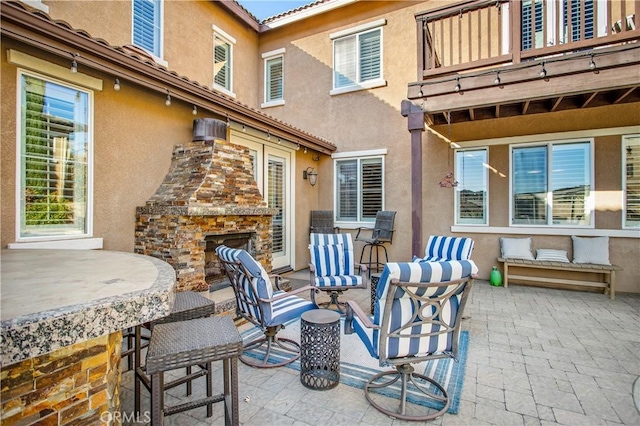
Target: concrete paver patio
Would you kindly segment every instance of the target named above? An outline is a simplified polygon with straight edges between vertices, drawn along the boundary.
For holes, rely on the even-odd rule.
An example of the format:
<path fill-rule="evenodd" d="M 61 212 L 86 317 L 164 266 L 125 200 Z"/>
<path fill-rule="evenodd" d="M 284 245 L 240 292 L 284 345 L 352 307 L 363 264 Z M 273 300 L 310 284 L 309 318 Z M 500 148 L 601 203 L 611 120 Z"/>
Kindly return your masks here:
<path fill-rule="evenodd" d="M 470 339 L 464 386 L 459 414 L 449 414 L 428 423 L 432 425 L 640 425 L 640 416 L 632 397 L 632 384 L 640 374 L 640 295 L 619 294 L 614 301 L 601 294 L 513 285 L 508 288 L 490 286 L 486 281 L 478 280 L 473 288 L 466 312 L 463 328 L 469 331 Z M 369 405 L 362 390 L 341 384 L 332 390 L 322 391 L 309 390 L 300 383 L 298 371 L 285 367 L 267 370 L 251 368 L 239 362 L 240 423 L 244 425 L 394 425 L 419 423 L 395 420 L 379 412 Z M 224 425 L 221 404 L 215 404 L 213 417 L 205 418 L 206 410 L 202 408 L 167 417 L 165 423 L 171 425 Z M 131 371 L 123 374 L 121 393 L 122 415 L 131 415 L 133 402 L 133 379 Z M 369 310 L 370 290 L 353 289 L 341 297 L 357 300 L 365 310 Z M 168 403 L 173 404 L 184 397 L 183 386 L 169 391 Z M 203 392 L 203 378 L 194 384 L 196 394 Z M 143 410 L 148 410 L 148 394 L 144 392 Z M 307 279 L 308 275 L 297 272 L 290 277 Z M 130 420 L 123 424 L 141 424 Z"/>

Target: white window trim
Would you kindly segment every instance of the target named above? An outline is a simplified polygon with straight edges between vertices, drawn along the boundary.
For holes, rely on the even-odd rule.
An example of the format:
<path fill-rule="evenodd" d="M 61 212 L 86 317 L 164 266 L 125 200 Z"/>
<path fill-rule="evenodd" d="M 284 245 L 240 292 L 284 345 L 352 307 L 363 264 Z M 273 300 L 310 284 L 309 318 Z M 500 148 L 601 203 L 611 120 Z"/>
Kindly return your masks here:
<path fill-rule="evenodd" d="M 387 24 L 387 19 L 383 18 L 367 23 L 363 24 L 347 29 L 332 33 L 328 36 L 334 42 L 332 48 L 332 88 L 329 93 L 331 96 L 358 91 L 372 89 L 386 86 L 387 82 L 383 77 L 347 86 L 336 88 L 335 73 L 335 41 L 341 38 L 380 28 L 380 75 L 384 76 L 384 57 L 383 53 L 384 45 L 384 32 L 381 28 Z"/>
<path fill-rule="evenodd" d="M 261 103 L 261 108 L 268 108 L 272 107 L 285 105 L 285 101 L 281 99 L 281 100 L 266 102 Z"/>
<path fill-rule="evenodd" d="M 474 226 L 461 226 L 455 225 L 450 227 L 451 233 L 471 233 L 504 235 L 536 235 L 569 236 L 573 235 L 580 236 L 606 236 L 620 238 L 633 238 L 640 239 L 640 232 L 637 230 L 597 229 L 583 228 L 564 228 L 542 227 L 536 227 L 524 226 L 520 227 Z"/>
<path fill-rule="evenodd" d="M 462 149 L 457 149 L 454 151 L 454 155 L 459 152 L 470 151 L 475 151 L 484 150 L 486 153 L 486 162 L 484 166 L 484 171 L 486 186 L 486 198 L 485 215 L 486 223 L 482 224 L 477 223 L 473 224 L 464 224 L 458 223 L 458 199 L 457 194 L 454 194 L 454 226 L 471 227 L 489 227 L 490 209 L 490 188 L 488 170 L 488 165 L 490 164 L 489 155 L 489 147 L 484 147 L 477 147 Z"/>
<path fill-rule="evenodd" d="M 229 44 L 230 48 L 229 54 L 231 63 L 229 80 L 230 82 L 230 88 L 228 89 L 223 86 L 218 85 L 215 81 L 215 74 L 213 78 L 212 88 L 225 94 L 233 98 L 236 98 L 236 94 L 233 90 L 234 84 L 234 79 L 233 77 L 235 65 L 234 54 L 234 50 L 236 42 L 236 39 L 216 25 L 212 25 L 213 33 L 214 31 L 213 38 L 214 43 L 213 50 L 214 48 L 213 57 L 213 64 L 215 67 L 215 42 L 217 37 Z"/>
<path fill-rule="evenodd" d="M 595 229 L 595 215 L 596 211 L 595 206 L 595 141 L 591 136 L 586 138 L 581 138 L 561 140 L 551 140 L 527 144 L 509 145 L 509 226 L 512 228 L 538 228 L 557 229 L 561 228 L 574 229 Z M 590 146 L 590 194 L 586 202 L 586 208 L 590 210 L 590 223 L 587 225 L 578 225 L 570 226 L 565 224 L 561 225 L 548 224 L 552 217 L 552 211 L 549 211 L 549 205 L 551 197 L 551 193 L 550 188 L 547 188 L 547 212 L 548 216 L 547 223 L 539 225 L 523 224 L 513 224 L 513 217 L 513 149 L 516 148 L 540 146 L 546 146 L 548 151 L 554 145 L 560 145 L 577 142 L 588 142 Z M 547 164 L 547 182 L 549 178 L 550 161 Z M 547 150 L 547 158 L 550 159 L 549 154 Z"/>
<path fill-rule="evenodd" d="M 88 238 L 83 238 L 59 240 L 41 241 L 19 242 L 13 243 L 9 243 L 7 247 L 10 249 L 69 249 L 86 250 L 103 249 L 103 238 L 90 237 Z"/>
<path fill-rule="evenodd" d="M 367 23 L 363 24 L 343 30 L 332 33 L 328 37 L 333 40 L 362 32 L 384 26 L 388 23 L 385 18 L 383 18 Z"/>
<path fill-rule="evenodd" d="M 463 148 L 472 147 L 493 146 L 541 142 L 560 140 L 595 138 L 605 136 L 616 136 L 633 133 L 640 133 L 640 125 L 635 126 L 631 126 L 583 130 L 564 132 L 549 133 L 510 137 L 491 139 L 486 139 L 458 142 Z"/>
<path fill-rule="evenodd" d="M 264 85 L 263 96 L 264 102 L 261 103 L 261 108 L 266 108 L 285 105 L 284 94 L 284 87 L 285 83 L 284 78 L 284 56 L 286 52 L 285 48 L 278 49 L 263 53 L 261 56 L 263 60 Z M 268 95 L 267 97 L 268 83 L 267 85 L 268 68 L 267 64 L 269 60 L 274 59 L 279 57 L 282 58 L 283 76 L 282 87 L 283 98 L 281 99 L 271 101 L 267 101 Z"/>
<path fill-rule="evenodd" d="M 159 12 L 160 30 L 158 44 L 159 42 L 159 48 L 160 56 L 156 56 L 155 52 L 151 52 L 144 48 L 140 46 L 134 45 L 142 49 L 149 54 L 157 64 L 163 66 L 168 67 L 168 61 L 163 59 L 164 55 L 164 1 L 160 0 L 159 3 L 160 8 Z M 135 17 L 134 12 L 134 5 L 132 0 L 131 5 L 131 23 L 132 27 L 131 38 L 131 42 L 134 43 L 134 21 Z"/>
<path fill-rule="evenodd" d="M 261 56 L 262 59 L 266 59 L 285 54 L 286 52 L 286 48 L 281 48 L 262 53 Z"/>
<path fill-rule="evenodd" d="M 15 231 L 16 243 L 30 243 L 34 246 L 48 246 L 43 248 L 63 248 L 67 245 L 73 246 L 72 241 L 85 240 L 84 244 L 96 245 L 98 243 L 93 237 L 93 201 L 94 145 L 94 91 L 46 75 L 18 68 L 16 75 L 16 172 L 15 197 Z M 22 177 L 21 150 L 22 144 L 21 137 L 22 133 L 21 110 L 21 75 L 27 75 L 69 87 L 88 92 L 88 125 L 89 129 L 87 137 L 89 142 L 87 146 L 87 202 L 86 233 L 82 235 L 73 235 L 69 236 L 61 235 L 51 236 L 21 237 L 21 188 Z M 102 239 L 100 238 L 99 244 L 102 245 Z M 23 247 L 28 248 L 42 248 L 40 247 Z M 49 247 L 52 243 L 56 247 Z"/>
<path fill-rule="evenodd" d="M 382 149 L 370 150 L 358 151 L 354 151 L 337 153 L 333 153 L 331 156 L 332 159 L 347 159 L 354 158 L 371 157 L 376 156 L 387 155 L 387 149 L 386 148 Z"/>
<path fill-rule="evenodd" d="M 41 0 L 19 0 L 20 2 L 25 4 L 33 8 L 41 11 L 47 13 L 49 13 L 49 6 L 44 4 Z"/>
<path fill-rule="evenodd" d="M 621 178 L 622 185 L 622 189 L 621 193 L 622 197 L 621 201 L 622 207 L 622 230 L 633 230 L 637 231 L 640 230 L 640 226 L 631 226 L 627 225 L 626 218 L 627 209 L 626 194 L 627 183 L 626 162 L 626 156 L 627 140 L 632 138 L 636 138 L 640 137 L 640 134 L 628 134 L 622 136 L 621 153 L 621 166 L 622 180 Z"/>
<path fill-rule="evenodd" d="M 13 65 L 34 71 L 37 74 L 45 75 L 59 80 L 63 84 L 71 83 L 89 89 L 96 91 L 103 91 L 103 80 L 90 76 L 81 72 L 81 66 L 78 73 L 71 73 L 67 67 L 64 67 L 13 49 L 7 49 L 7 61 Z M 19 69 L 19 72 L 24 71 Z"/>
<path fill-rule="evenodd" d="M 361 160 L 372 158 L 380 158 L 382 168 L 381 172 L 382 176 L 382 208 L 384 211 L 386 200 L 386 195 L 385 174 L 386 164 L 385 157 L 387 153 L 387 149 L 376 149 L 378 150 L 355 151 L 332 154 L 334 174 L 333 185 L 333 207 L 334 211 L 337 212 L 337 198 L 338 192 L 336 186 L 336 178 L 337 162 L 350 159 Z M 360 227 L 373 228 L 375 222 L 365 221 L 339 221 L 336 214 L 335 226 L 345 229 L 356 229 Z"/>
<path fill-rule="evenodd" d="M 371 80 L 363 83 L 340 88 L 332 89 L 329 94 L 332 96 L 357 91 L 366 90 L 381 87 L 387 86 L 387 81 L 382 78 L 378 78 L 380 79 Z"/>

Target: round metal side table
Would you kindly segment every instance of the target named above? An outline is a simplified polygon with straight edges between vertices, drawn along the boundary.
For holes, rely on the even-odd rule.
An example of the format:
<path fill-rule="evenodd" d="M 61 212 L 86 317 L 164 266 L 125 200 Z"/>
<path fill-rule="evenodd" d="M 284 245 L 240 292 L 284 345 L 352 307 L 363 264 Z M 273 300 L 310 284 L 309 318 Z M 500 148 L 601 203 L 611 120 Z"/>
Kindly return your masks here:
<path fill-rule="evenodd" d="M 340 373 L 340 314 L 334 311 L 323 309 L 318 309 L 305 312 L 301 317 L 301 335 L 300 378 L 301 382 L 305 387 L 316 390 L 325 390 L 333 388 L 338 385 Z"/>
<path fill-rule="evenodd" d="M 379 280 L 381 276 L 381 273 L 373 273 L 375 274 L 371 274 L 370 280 L 371 294 L 371 314 L 374 314 L 375 302 L 376 304 L 377 296 L 377 288 Z"/>

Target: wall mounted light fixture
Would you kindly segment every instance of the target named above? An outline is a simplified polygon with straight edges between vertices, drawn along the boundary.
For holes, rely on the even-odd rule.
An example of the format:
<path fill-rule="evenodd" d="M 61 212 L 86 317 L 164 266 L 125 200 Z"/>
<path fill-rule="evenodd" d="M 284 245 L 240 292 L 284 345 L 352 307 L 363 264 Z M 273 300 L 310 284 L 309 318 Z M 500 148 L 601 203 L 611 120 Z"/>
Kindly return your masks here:
<path fill-rule="evenodd" d="M 318 173 L 315 171 L 313 167 L 308 167 L 307 169 L 303 171 L 303 179 L 308 180 L 311 186 L 315 186 L 317 182 Z"/>
<path fill-rule="evenodd" d="M 78 72 L 78 65 L 75 57 L 80 55 L 72 53 L 72 62 L 70 70 L 71 70 L 71 73 L 75 73 L 74 74 Z"/>

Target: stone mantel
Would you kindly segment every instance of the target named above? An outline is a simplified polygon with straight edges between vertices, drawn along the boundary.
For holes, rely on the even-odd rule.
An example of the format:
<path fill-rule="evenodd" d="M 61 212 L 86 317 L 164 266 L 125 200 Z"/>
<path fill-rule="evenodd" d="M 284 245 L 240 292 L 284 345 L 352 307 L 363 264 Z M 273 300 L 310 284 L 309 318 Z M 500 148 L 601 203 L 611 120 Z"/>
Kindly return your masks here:
<path fill-rule="evenodd" d="M 225 206 L 221 207 L 200 205 L 196 206 L 186 206 L 156 205 L 151 204 L 145 206 L 137 207 L 136 211 L 137 215 L 163 215 L 186 216 L 199 216 L 203 217 L 212 216 L 272 216 L 278 212 L 278 209 L 265 207 L 239 206 Z"/>
<path fill-rule="evenodd" d="M 173 305 L 176 277 L 174 269 L 164 261 L 148 256 L 130 253 L 100 250 L 1 250 L 1 275 L 2 287 L 1 310 L 1 333 L 2 345 L 0 357 L 0 366 L 4 367 L 26 359 L 36 357 L 71 345 L 115 332 L 168 315 Z"/>

